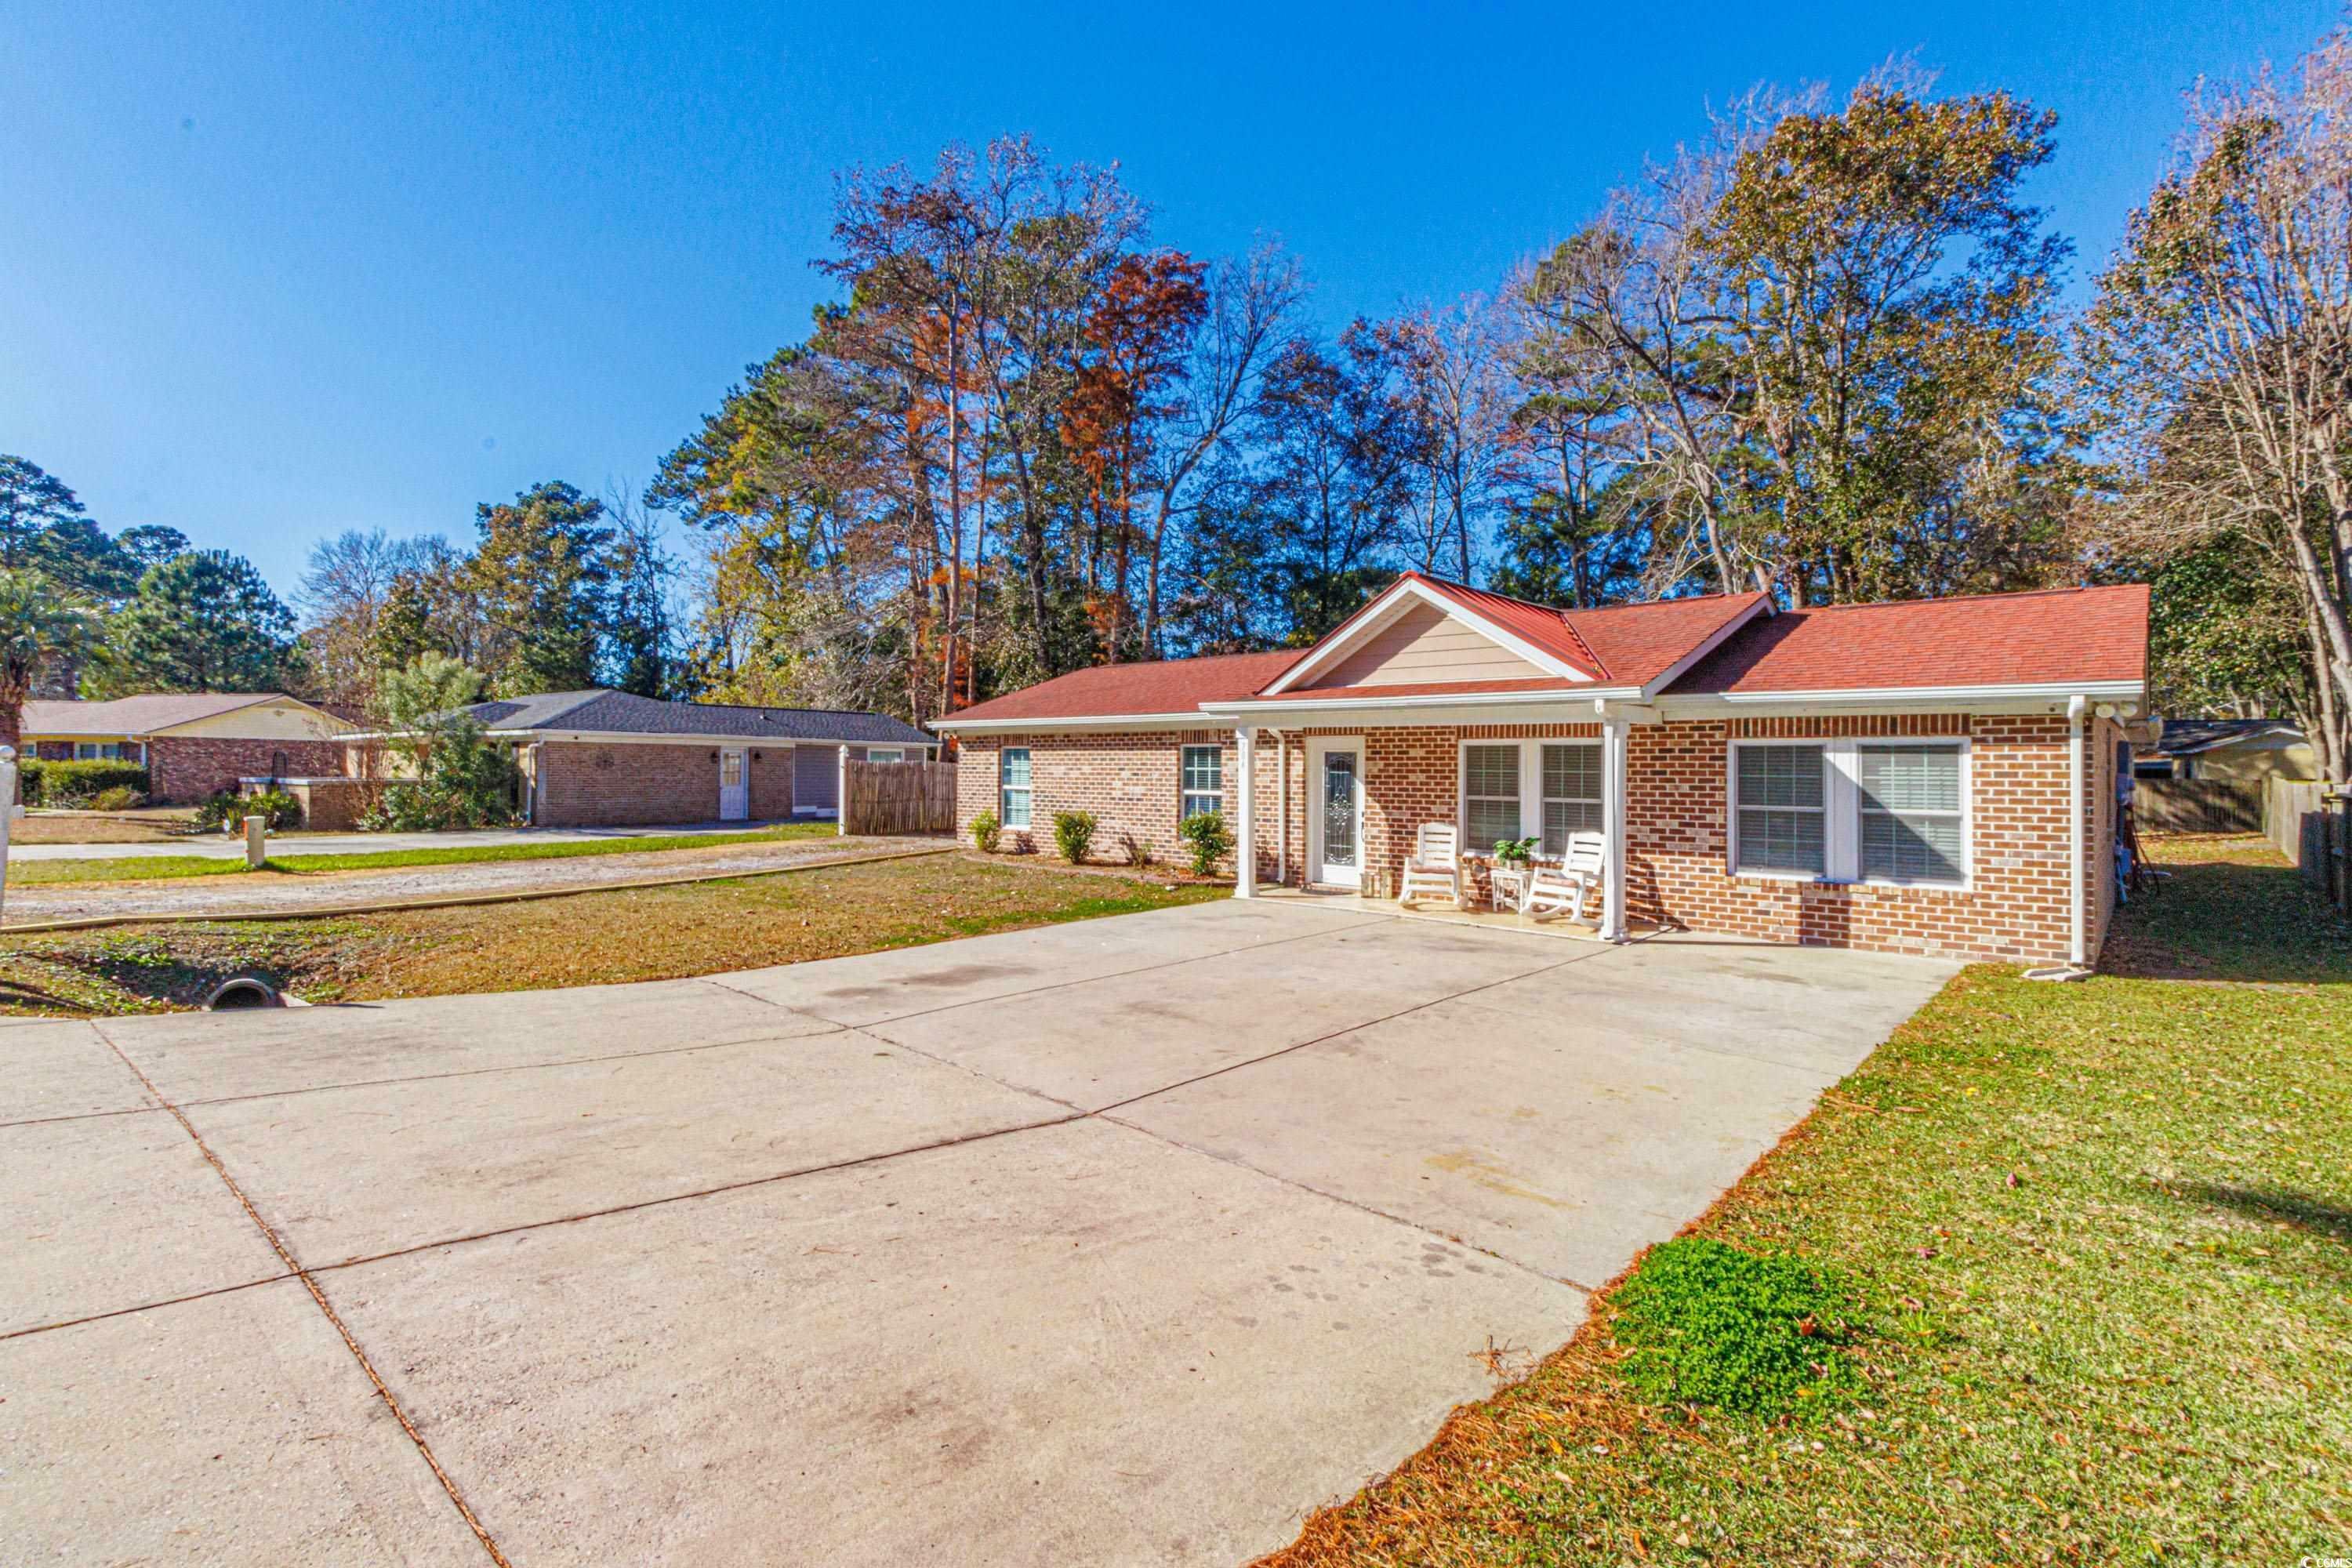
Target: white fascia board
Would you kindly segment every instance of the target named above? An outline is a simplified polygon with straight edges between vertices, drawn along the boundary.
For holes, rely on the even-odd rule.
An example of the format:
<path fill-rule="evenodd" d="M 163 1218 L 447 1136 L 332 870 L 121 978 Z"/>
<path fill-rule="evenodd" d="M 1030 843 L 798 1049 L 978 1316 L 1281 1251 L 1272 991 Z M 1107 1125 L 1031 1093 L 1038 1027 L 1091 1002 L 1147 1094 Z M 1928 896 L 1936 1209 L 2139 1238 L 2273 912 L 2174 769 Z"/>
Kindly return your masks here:
<path fill-rule="evenodd" d="M 1260 695 L 1267 698 L 1291 690 L 1302 679 L 1336 660 L 1342 652 L 1361 643 L 1390 623 L 1407 599 L 1419 599 L 1544 671 L 1578 683 L 1591 682 L 1592 675 L 1535 647 L 1494 623 L 1411 578 L 1401 578 L 1388 592 L 1397 603 L 1382 607 L 1377 598 L 1359 624 L 1339 637 L 1328 638 L 1271 683 Z"/>
<path fill-rule="evenodd" d="M 1216 723 L 1206 710 L 1187 712 L 1021 719 L 966 720 L 946 717 L 932 721 L 932 727 L 944 734 L 1044 733 L 1066 731 L 1137 731 L 1214 728 Z"/>
<path fill-rule="evenodd" d="M 2078 695 L 2095 700 L 2138 702 L 2144 698 L 2144 682 L 2104 681 L 1816 690 L 1744 694 L 1729 693 L 1661 696 L 1656 704 L 1668 719 L 1710 718 L 1737 714 L 1772 714 L 1791 716 L 1859 711 L 1925 711 L 2035 712 L 2062 709 L 2066 700 Z"/>
<path fill-rule="evenodd" d="M 1240 702 L 1203 705 L 1203 711 L 1223 722 L 1266 727 L 1347 727 L 1347 720 L 1360 717 L 1367 727 L 1472 724 L 1482 722 L 1596 722 L 1596 700 L 1641 701 L 1639 687 L 1587 688 L 1583 689 L 1443 696 L 1419 695 L 1381 698 L 1316 699 L 1311 694 L 1284 699 L 1262 698 Z"/>
<path fill-rule="evenodd" d="M 1654 699 L 1734 634 L 1762 615 L 1770 613 L 1773 607 L 1770 598 L 1759 596 L 1743 612 L 1728 620 L 1665 670 L 1643 685 L 1644 700 Z"/>

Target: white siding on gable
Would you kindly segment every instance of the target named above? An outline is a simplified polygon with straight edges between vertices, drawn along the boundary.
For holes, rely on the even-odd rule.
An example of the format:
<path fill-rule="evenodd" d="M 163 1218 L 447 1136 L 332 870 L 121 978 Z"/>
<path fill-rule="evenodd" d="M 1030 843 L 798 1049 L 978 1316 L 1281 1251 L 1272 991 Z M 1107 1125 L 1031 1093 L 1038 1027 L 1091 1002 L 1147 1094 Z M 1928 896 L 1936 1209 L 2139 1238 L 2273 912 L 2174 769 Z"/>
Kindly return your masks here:
<path fill-rule="evenodd" d="M 296 701 L 272 701 L 254 704 L 171 727 L 157 732 L 181 736 L 243 739 L 300 740 L 331 738 L 350 731 L 356 727 Z"/>
<path fill-rule="evenodd" d="M 1368 637 L 1362 645 L 1305 683 L 1304 689 L 1542 679 L 1550 674 L 1431 605 L 1415 603 Z"/>

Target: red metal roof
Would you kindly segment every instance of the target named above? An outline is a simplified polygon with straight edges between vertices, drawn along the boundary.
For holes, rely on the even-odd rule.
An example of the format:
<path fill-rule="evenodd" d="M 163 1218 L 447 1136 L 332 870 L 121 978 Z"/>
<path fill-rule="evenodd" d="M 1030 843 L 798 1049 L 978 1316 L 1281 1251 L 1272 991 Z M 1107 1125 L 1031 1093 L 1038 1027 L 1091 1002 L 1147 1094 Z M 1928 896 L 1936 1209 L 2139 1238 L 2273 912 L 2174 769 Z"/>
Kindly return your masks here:
<path fill-rule="evenodd" d="M 945 716 L 949 727 L 964 721 L 1055 720 L 1192 712 L 1202 704 L 1248 697 L 1305 655 L 1303 649 L 1286 649 L 1270 652 L 1093 667 L 1072 672 Z"/>
<path fill-rule="evenodd" d="M 1271 697 L 1258 696 L 1250 700 L 1272 707 L 1329 700 L 1352 700 L 1462 694 L 1501 694 L 1538 691 L 1572 695 L 1596 690 L 1596 683 L 1552 676 L 1459 681 L 1297 688 Z"/>
<path fill-rule="evenodd" d="M 1416 572 L 1407 572 L 1403 578 L 1415 581 L 1545 653 L 1596 679 L 1609 675 L 1594 650 L 1580 637 L 1568 614 L 1558 608 L 1541 605 Z"/>
<path fill-rule="evenodd" d="M 1745 626 L 1667 689 L 1667 695 L 1880 689 L 2145 680 L 2149 589 L 2135 584 L 1786 611 Z"/>

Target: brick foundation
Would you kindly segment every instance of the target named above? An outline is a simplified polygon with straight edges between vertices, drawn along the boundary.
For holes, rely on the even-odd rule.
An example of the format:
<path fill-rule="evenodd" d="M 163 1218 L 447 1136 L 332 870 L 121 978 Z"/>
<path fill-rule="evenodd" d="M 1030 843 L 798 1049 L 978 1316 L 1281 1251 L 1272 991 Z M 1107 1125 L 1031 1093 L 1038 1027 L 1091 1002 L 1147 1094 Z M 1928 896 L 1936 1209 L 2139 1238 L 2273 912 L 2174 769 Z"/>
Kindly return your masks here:
<path fill-rule="evenodd" d="M 1628 746 L 1628 911 L 1633 920 L 1781 942 L 2028 963 L 2063 962 L 2069 947 L 2065 721 L 2064 717 L 1917 714 L 1677 721 L 1633 727 Z M 1832 883 L 1727 872 L 1728 743 L 1735 739 L 1823 740 L 1872 735 L 1963 735 L 1969 741 L 1969 886 L 1962 889 Z M 1321 735 L 1360 737 L 1363 749 L 1365 893 L 1391 897 L 1420 824 L 1457 819 L 1458 744 L 1465 740 L 1598 739 L 1597 724 L 1309 731 L 1259 734 L 1254 811 L 1258 877 L 1298 884 L 1304 876 L 1308 742 Z M 997 806 L 1000 746 L 1031 748 L 1034 810 L 1029 847 L 1051 855 L 1053 812 L 1085 808 L 1097 816 L 1097 858 L 1118 860 L 1123 838 L 1149 843 L 1158 858 L 1174 858 L 1181 747 L 1191 742 L 1221 745 L 1228 822 L 1234 820 L 1235 749 L 1229 731 L 968 736 L 958 777 L 959 835 L 969 844 L 971 819 Z M 2095 955 L 2111 911 L 2113 756 L 2118 726 L 2092 721 L 2084 781 L 2086 937 Z M 1282 803 L 1289 795 L 1286 843 Z"/>

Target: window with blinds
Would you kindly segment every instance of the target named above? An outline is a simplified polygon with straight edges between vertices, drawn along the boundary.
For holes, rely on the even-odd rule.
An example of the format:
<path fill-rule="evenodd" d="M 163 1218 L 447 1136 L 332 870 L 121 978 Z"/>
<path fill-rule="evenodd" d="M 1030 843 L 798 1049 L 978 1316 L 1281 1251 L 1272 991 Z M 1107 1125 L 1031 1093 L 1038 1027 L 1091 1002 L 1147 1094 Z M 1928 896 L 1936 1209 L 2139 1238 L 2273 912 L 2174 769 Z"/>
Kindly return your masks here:
<path fill-rule="evenodd" d="M 1827 748 L 1817 744 L 1741 745 L 1736 748 L 1737 836 L 1735 870 L 1766 870 L 1825 874 L 1827 869 Z"/>
<path fill-rule="evenodd" d="M 1548 856 L 1564 855 L 1568 836 L 1578 831 L 1603 831 L 1601 747 L 1597 743 L 1546 743 L 1542 748 L 1542 853 Z"/>
<path fill-rule="evenodd" d="M 1007 828 L 1029 828 L 1032 824 L 1031 756 L 1028 748 L 1006 747 L 1000 752 L 1001 825 Z"/>
<path fill-rule="evenodd" d="M 1516 744 L 1470 744 L 1463 749 L 1464 848 L 1476 852 L 1489 852 L 1498 841 L 1521 837 L 1519 747 Z"/>
<path fill-rule="evenodd" d="M 1960 753 L 1956 746 L 1925 744 L 1864 744 L 1856 751 L 1855 768 L 1860 870 L 1865 879 L 1902 882 L 1958 883 L 1964 879 L 1963 824 Z"/>
<path fill-rule="evenodd" d="M 1220 812 L 1222 808 L 1222 752 L 1217 745 L 1188 745 L 1181 749 L 1180 784 L 1180 821 L 1198 814 Z"/>

